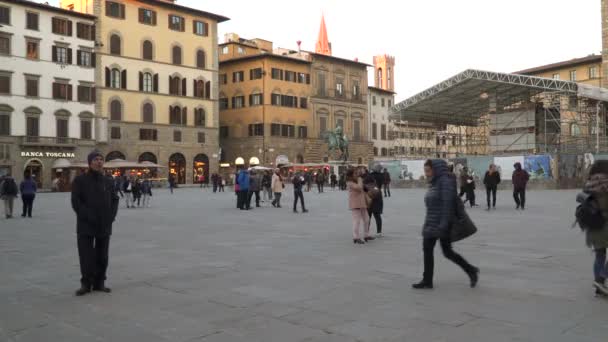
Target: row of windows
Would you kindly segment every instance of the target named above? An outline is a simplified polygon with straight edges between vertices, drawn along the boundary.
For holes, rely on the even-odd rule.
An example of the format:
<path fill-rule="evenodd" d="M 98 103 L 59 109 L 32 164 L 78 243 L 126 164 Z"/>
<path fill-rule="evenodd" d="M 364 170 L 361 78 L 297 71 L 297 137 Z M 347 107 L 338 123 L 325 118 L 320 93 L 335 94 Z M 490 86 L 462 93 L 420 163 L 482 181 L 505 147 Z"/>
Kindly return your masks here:
<path fill-rule="evenodd" d="M 28 142 L 37 142 L 40 135 L 40 118 L 37 116 L 26 116 L 26 138 Z M 56 135 L 58 143 L 67 143 L 69 138 L 69 117 L 59 116 L 56 119 Z M 9 136 L 11 133 L 11 115 L 7 112 L 0 112 L 0 136 Z M 80 139 L 91 140 L 92 138 L 92 119 L 86 118 L 80 118 Z"/>
<path fill-rule="evenodd" d="M 381 148 L 380 150 L 376 147 L 374 147 L 374 156 L 379 156 L 379 152 L 382 157 L 400 155 L 406 155 L 409 150 L 409 154 L 428 155 L 426 156 L 430 155 L 434 152 L 432 148 L 414 147 L 409 147 L 399 146 L 401 147 L 387 148 Z"/>
<path fill-rule="evenodd" d="M 405 132 L 387 131 L 387 124 L 380 124 L 380 140 L 410 139 L 427 140 L 432 140 L 434 135 L 433 133 L 427 133 Z M 378 139 L 378 123 L 372 123 L 371 131 L 372 139 Z M 437 143 L 439 145 L 439 139 Z"/>
<path fill-rule="evenodd" d="M 60 35 L 69 36 L 73 36 L 73 22 L 67 19 L 54 17 L 52 19 L 52 33 Z M 93 41 L 95 38 L 95 26 L 91 24 L 78 22 L 76 26 L 77 32 L 76 36 L 79 38 Z M 38 13 L 27 11 L 25 19 L 25 29 L 39 31 L 39 23 L 40 21 Z M 11 7 L 0 6 L 0 25 L 11 25 Z"/>
<path fill-rule="evenodd" d="M 158 130 L 151 128 L 139 128 L 139 140 L 144 141 L 158 141 Z M 113 140 L 118 140 L 122 139 L 122 132 L 120 127 L 114 126 L 110 128 L 110 138 Z M 173 142 L 182 142 L 182 131 L 178 130 L 173 130 Z M 206 140 L 206 136 L 204 132 L 197 132 L 197 142 L 203 144 L 204 144 Z"/>
<path fill-rule="evenodd" d="M 72 101 L 73 97 L 73 86 L 67 81 L 56 81 L 52 83 L 52 98 L 57 100 Z M 40 76 L 25 74 L 25 96 L 35 98 L 40 97 Z M 77 101 L 87 103 L 93 103 L 96 101 L 95 94 L 95 88 L 93 84 L 82 84 L 77 86 Z M 0 94 L 7 95 L 13 94 L 12 89 L 12 73 L 4 72 L 0 72 Z"/>
<path fill-rule="evenodd" d="M 148 39 L 142 42 L 141 49 L 142 59 L 153 61 L 155 58 L 154 43 Z M 122 54 L 122 38 L 117 34 L 112 34 L 110 37 L 110 54 L 121 56 Z M 183 65 L 183 55 L 182 48 L 178 45 L 173 45 L 171 48 L 171 53 L 172 63 L 176 65 Z M 195 53 L 195 59 L 196 67 L 202 69 L 206 68 L 206 55 L 203 49 L 197 49 Z"/>
<path fill-rule="evenodd" d="M 61 64 L 73 64 L 73 51 L 69 46 L 69 44 L 58 43 L 52 47 L 52 61 Z M 92 49 L 82 48 L 76 51 L 76 63 L 78 66 L 89 67 L 95 67 L 95 53 L 92 52 Z M 40 60 L 40 40 L 38 39 L 26 37 L 26 45 L 25 58 L 32 60 Z M 12 36 L 0 33 L 0 54 L 11 55 L 12 51 Z"/>
<path fill-rule="evenodd" d="M 177 105 L 175 106 L 169 106 L 168 110 L 169 118 L 169 124 L 175 125 L 188 126 L 188 108 Z M 119 99 L 113 99 L 110 103 L 109 109 L 110 113 L 110 120 L 115 121 L 122 121 L 123 119 L 124 108 L 122 101 Z M 155 123 L 155 108 L 153 103 L 145 101 L 141 107 L 141 119 L 143 123 Z M 206 127 L 206 115 L 203 108 L 196 108 L 194 111 L 194 120 L 193 125 L 197 127 Z"/>
<path fill-rule="evenodd" d="M 294 108 L 300 108 L 304 109 L 308 108 L 308 99 L 305 97 L 298 98 L 297 96 L 285 95 L 273 93 L 271 96 L 271 105 Z M 244 94 L 232 97 L 229 105 L 229 99 L 226 97 L 220 97 L 219 102 L 220 110 L 234 109 L 238 109 L 246 107 L 245 98 Z M 249 107 L 264 105 L 264 95 L 261 93 L 249 94 Z"/>
<path fill-rule="evenodd" d="M 325 97 L 326 96 L 332 96 L 340 98 L 345 98 L 347 97 L 344 78 L 340 77 L 336 77 L 334 81 L 335 87 L 333 94 L 330 94 L 326 86 L 326 77 L 325 73 L 318 73 L 317 86 L 317 95 Z M 352 81 L 352 86 L 350 95 L 351 99 L 356 100 L 362 100 L 362 96 L 359 81 Z"/>
<path fill-rule="evenodd" d="M 352 121 L 352 134 L 351 138 L 355 141 L 362 141 L 361 130 L 361 121 L 357 119 Z M 319 137 L 325 139 L 325 135 L 328 130 L 328 118 L 322 115 L 319 119 Z M 336 118 L 335 127 L 340 127 L 344 129 L 345 125 L 344 118 Z"/>
<path fill-rule="evenodd" d="M 112 1 L 106 1 L 105 6 L 105 14 L 107 16 L 119 19 L 126 19 L 126 8 L 124 4 Z M 154 26 L 157 26 L 157 13 L 153 10 L 145 8 L 138 8 L 138 21 L 143 24 Z M 168 14 L 168 28 L 175 31 L 185 32 L 186 22 L 185 18 L 174 14 Z M 192 30 L 195 35 L 204 36 L 209 36 L 209 27 L 208 23 L 198 20 L 193 20 L 192 25 Z"/>
<path fill-rule="evenodd" d="M 600 77 L 599 69 L 597 66 L 593 66 L 588 68 L 588 79 L 596 79 Z M 577 70 L 570 70 L 569 73 L 569 77 L 570 81 L 576 81 L 578 80 L 577 75 Z M 554 73 L 551 78 L 558 80 L 561 78 L 559 73 Z"/>
<path fill-rule="evenodd" d="M 376 106 L 377 105 L 377 101 L 376 96 L 372 96 L 372 105 Z M 386 102 L 384 97 L 379 98 L 381 99 L 380 104 L 381 102 L 381 107 L 385 107 Z M 388 99 L 388 107 L 392 107 L 392 100 L 390 99 Z"/>
<path fill-rule="evenodd" d="M 290 125 L 284 124 L 272 123 L 270 129 L 270 135 L 278 137 L 299 138 L 308 138 L 308 130 L 307 126 L 300 126 Z M 259 136 L 264 136 L 265 127 L 263 123 L 258 123 L 256 124 L 250 124 L 248 127 L 248 134 L 250 137 Z M 220 138 L 229 138 L 229 126 L 220 126 Z"/>

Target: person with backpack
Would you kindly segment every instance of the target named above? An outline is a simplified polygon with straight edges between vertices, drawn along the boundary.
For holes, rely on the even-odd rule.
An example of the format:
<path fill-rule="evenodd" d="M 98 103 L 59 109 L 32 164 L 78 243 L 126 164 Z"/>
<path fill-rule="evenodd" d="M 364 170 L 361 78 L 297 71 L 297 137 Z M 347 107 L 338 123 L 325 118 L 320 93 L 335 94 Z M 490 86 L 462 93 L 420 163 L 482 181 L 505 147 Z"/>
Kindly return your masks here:
<path fill-rule="evenodd" d="M 24 179 L 20 184 L 20 190 L 23 204 L 22 215 L 23 218 L 27 217 L 31 218 L 32 216 L 33 203 L 36 195 L 37 189 L 37 185 L 33 180 L 30 173 L 26 171 Z"/>
<path fill-rule="evenodd" d="M 248 195 L 250 186 L 250 176 L 249 172 L 246 168 L 242 168 L 244 169 L 240 170 L 236 179 L 238 186 L 238 190 L 237 194 L 238 198 L 237 201 L 237 205 L 240 210 L 250 210 L 250 204 Z"/>
<path fill-rule="evenodd" d="M 497 188 L 501 181 L 501 176 L 494 164 L 491 164 L 488 171 L 485 173 L 484 180 L 484 184 L 486 188 L 487 200 L 487 210 L 489 211 L 491 208 L 496 209 L 496 202 Z M 492 203 L 491 200 L 491 195 L 492 197 Z"/>
<path fill-rule="evenodd" d="M 576 221 L 585 233 L 586 241 L 587 246 L 593 250 L 595 255 L 594 268 L 594 286 L 596 290 L 596 295 L 608 296 L 608 289 L 606 286 L 606 280 L 608 277 L 608 266 L 606 263 L 606 253 L 608 246 L 608 160 L 597 160 L 591 167 L 589 173 L 589 177 L 584 186 L 582 193 L 577 196 L 577 200 L 580 204 L 576 211 Z"/>
<path fill-rule="evenodd" d="M 18 188 L 14 178 L 13 179 L 9 173 L 4 178 L 0 187 L 0 199 L 4 201 L 5 215 L 6 219 L 9 219 L 13 217 L 14 200 L 18 194 Z"/>
<path fill-rule="evenodd" d="M 293 178 L 292 182 L 294 189 L 294 197 L 293 212 L 298 214 L 297 207 L 298 200 L 300 200 L 301 207 L 302 209 L 302 213 L 306 213 L 309 211 L 305 207 L 303 192 L 303 187 L 305 183 L 308 184 L 307 180 L 298 172 Z"/>
<path fill-rule="evenodd" d="M 514 164 L 514 171 L 512 175 L 513 190 L 513 194 L 516 205 L 516 210 L 525 210 L 526 194 L 526 187 L 529 180 L 529 175 L 527 171 L 523 169 L 521 163 L 518 162 Z"/>

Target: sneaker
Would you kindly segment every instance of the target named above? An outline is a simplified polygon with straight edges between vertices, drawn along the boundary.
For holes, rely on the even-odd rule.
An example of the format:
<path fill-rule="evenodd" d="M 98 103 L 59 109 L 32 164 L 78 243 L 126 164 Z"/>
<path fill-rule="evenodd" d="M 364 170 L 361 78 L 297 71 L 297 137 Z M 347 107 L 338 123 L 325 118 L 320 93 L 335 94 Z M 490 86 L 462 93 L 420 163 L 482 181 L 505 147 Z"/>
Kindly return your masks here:
<path fill-rule="evenodd" d="M 381 233 L 377 233 L 376 236 L 376 238 L 382 238 L 383 236 L 383 234 Z"/>
<path fill-rule="evenodd" d="M 96 292 L 112 293 L 112 290 L 104 285 L 100 285 L 98 286 L 94 286 L 92 290 Z"/>
<path fill-rule="evenodd" d="M 601 283 L 597 281 L 593 284 L 596 289 L 596 294 L 598 290 L 600 292 L 604 295 L 607 296 L 608 296 L 608 287 L 606 287 L 606 285 Z"/>
<path fill-rule="evenodd" d="M 433 289 L 433 284 L 431 283 L 429 283 L 422 281 L 419 283 L 413 284 L 412 287 L 414 289 Z"/>
<path fill-rule="evenodd" d="M 355 244 L 365 244 L 365 242 L 363 240 L 359 239 L 354 239 L 353 242 Z"/>
<path fill-rule="evenodd" d="M 371 241 L 375 240 L 375 238 L 371 236 L 369 236 L 365 238 L 365 242 Z"/>
<path fill-rule="evenodd" d="M 75 295 L 78 296 L 83 296 L 91 292 L 91 288 L 87 286 L 80 286 L 82 287 L 75 291 Z"/>
<path fill-rule="evenodd" d="M 301 212 L 304 213 L 308 213 L 308 210 L 305 209 Z"/>

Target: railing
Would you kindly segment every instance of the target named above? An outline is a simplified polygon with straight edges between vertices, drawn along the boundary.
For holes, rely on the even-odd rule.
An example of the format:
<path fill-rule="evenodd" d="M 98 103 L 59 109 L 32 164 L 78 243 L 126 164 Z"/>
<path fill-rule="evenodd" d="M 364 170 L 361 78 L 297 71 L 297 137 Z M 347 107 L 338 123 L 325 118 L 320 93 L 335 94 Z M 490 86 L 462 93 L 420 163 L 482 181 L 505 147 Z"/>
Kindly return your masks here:
<path fill-rule="evenodd" d="M 75 146 L 78 140 L 73 138 L 55 137 L 51 137 L 29 136 L 23 136 L 21 143 L 22 145 L 39 146 L 64 146 L 68 147 L 71 146 Z"/>

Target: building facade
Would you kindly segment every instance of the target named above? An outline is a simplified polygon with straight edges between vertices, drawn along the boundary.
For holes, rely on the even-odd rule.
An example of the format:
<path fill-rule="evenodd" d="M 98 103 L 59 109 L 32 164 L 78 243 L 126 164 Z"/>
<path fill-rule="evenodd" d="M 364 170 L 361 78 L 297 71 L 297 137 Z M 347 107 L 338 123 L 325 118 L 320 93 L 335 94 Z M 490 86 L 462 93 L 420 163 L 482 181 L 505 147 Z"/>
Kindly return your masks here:
<path fill-rule="evenodd" d="M 369 122 L 368 124 L 370 141 L 373 143 L 373 152 L 375 160 L 388 157 L 393 155 L 393 149 L 394 145 L 392 139 L 394 137 L 393 132 L 394 125 L 389 120 L 390 109 L 394 103 L 394 92 L 375 87 L 368 87 L 368 114 Z"/>
<path fill-rule="evenodd" d="M 106 160 L 123 159 L 134 161 L 148 161 L 168 166 L 167 171 L 157 175 L 163 178 L 172 175 L 179 184 L 198 182 L 201 175 L 208 179 L 210 174 L 217 171 L 219 158 L 219 130 L 217 24 L 229 19 L 222 16 L 179 5 L 171 0 L 61 0 L 61 7 L 79 12 L 90 13 L 98 17 L 96 34 L 97 48 L 97 67 L 96 71 L 97 93 L 96 113 L 99 118 L 99 147 L 106 156 Z"/>
<path fill-rule="evenodd" d="M 95 114 L 96 91 L 95 86 L 95 16 L 72 12 L 47 5 L 21 0 L 0 0 L 0 175 L 12 173 L 18 181 L 26 171 L 32 174 L 40 187 L 50 188 L 53 179 L 62 176 L 69 177 L 67 169 L 80 162 L 85 161 L 88 154 L 95 146 L 98 124 Z"/>
<path fill-rule="evenodd" d="M 593 54 L 588 56 L 574 59 L 531 68 L 515 72 L 517 74 L 562 80 L 571 81 L 601 87 L 603 86 L 602 77 L 602 56 Z"/>

